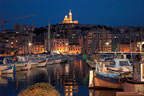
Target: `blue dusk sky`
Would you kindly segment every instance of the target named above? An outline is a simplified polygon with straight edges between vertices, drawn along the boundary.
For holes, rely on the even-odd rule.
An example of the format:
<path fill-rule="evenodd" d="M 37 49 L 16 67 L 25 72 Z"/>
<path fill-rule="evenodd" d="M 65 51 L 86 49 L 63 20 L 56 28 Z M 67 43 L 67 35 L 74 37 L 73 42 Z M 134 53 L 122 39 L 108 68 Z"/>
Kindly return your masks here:
<path fill-rule="evenodd" d="M 52 24 L 56 24 L 62 21 L 65 15 L 68 14 L 70 8 L 72 10 L 73 18 L 73 20 L 78 20 L 80 24 L 97 24 L 111 26 L 118 26 L 131 25 L 133 26 L 144 25 L 144 0 L 0 0 L 0 19 L 6 19 L 20 17 L 24 17 L 28 16 L 32 14 L 35 14 L 36 16 L 18 19 L 7 21 L 5 28 L 12 28 L 14 23 L 19 23 L 31 25 L 32 24 L 38 26 L 36 27 L 46 26 L 49 20 Z M 1 25 L 0 28 L 1 30 Z"/>

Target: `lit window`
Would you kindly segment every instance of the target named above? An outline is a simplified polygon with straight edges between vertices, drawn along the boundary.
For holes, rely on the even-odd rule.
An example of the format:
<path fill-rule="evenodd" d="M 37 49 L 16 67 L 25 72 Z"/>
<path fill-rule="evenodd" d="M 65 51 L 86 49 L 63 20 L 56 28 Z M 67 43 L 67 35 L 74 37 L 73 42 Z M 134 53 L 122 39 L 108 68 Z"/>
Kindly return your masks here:
<path fill-rule="evenodd" d="M 13 44 L 13 42 L 10 43 Z"/>

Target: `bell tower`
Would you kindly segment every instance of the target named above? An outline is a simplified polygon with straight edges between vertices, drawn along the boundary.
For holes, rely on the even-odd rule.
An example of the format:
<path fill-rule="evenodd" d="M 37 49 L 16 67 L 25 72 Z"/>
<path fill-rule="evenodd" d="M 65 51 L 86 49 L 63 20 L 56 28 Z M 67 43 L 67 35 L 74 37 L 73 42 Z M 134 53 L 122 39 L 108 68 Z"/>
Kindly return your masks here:
<path fill-rule="evenodd" d="M 70 8 L 69 15 L 69 20 L 71 24 L 72 22 L 72 15 L 71 10 Z"/>

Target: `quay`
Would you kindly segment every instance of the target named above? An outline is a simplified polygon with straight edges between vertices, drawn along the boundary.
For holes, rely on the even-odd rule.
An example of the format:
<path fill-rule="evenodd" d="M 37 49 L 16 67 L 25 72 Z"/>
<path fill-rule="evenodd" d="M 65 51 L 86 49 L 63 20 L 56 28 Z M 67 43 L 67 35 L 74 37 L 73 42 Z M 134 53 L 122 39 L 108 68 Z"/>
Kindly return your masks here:
<path fill-rule="evenodd" d="M 116 92 L 116 96 L 144 96 L 144 93 L 132 92 Z"/>

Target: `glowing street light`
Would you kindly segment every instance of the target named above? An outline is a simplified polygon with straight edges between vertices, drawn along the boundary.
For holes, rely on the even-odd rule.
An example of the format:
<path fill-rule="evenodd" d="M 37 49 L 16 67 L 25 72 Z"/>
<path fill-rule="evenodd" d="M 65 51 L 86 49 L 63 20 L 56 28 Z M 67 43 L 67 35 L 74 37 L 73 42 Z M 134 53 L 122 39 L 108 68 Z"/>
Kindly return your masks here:
<path fill-rule="evenodd" d="M 27 45 L 31 46 L 33 44 L 29 42 L 29 44 Z"/>
<path fill-rule="evenodd" d="M 30 41 L 28 44 L 29 47 L 28 46 L 29 54 L 31 54 L 31 48 L 30 48 L 32 45 L 32 43 Z"/>
<path fill-rule="evenodd" d="M 108 48 L 109 42 L 107 42 L 105 43 L 107 47 L 107 52 L 108 50 Z"/>
<path fill-rule="evenodd" d="M 109 42 L 104 43 L 108 46 L 109 44 Z"/>

